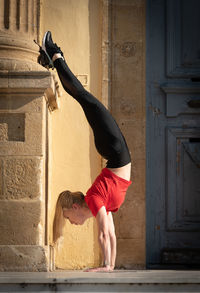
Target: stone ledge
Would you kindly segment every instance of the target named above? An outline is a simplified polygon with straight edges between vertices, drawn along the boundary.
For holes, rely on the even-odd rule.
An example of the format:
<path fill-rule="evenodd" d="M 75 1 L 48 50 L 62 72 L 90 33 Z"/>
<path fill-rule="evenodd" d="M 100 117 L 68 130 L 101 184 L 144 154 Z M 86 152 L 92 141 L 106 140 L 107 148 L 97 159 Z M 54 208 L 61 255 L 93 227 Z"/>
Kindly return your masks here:
<path fill-rule="evenodd" d="M 44 71 L 17 71 L 19 72 L 11 71 L 0 71 L 0 94 L 16 94 L 20 95 L 29 94 L 38 94 L 45 97 L 50 111 L 54 111 L 54 110 L 59 108 L 58 96 L 60 97 L 59 85 L 56 79 L 54 74 L 46 70 Z"/>
<path fill-rule="evenodd" d="M 146 270 L 142 271 L 122 270 L 116 270 L 110 273 L 92 273 L 80 271 L 49 272 L 32 273 L 28 272 L 22 273 L 12 272 L 0 273 L 0 284 L 4 284 L 8 283 L 13 284 L 21 284 L 19 283 L 28 284 L 45 284 L 49 283 L 54 284 L 93 284 L 200 284 L 200 271 L 188 271 L 166 270 Z"/>

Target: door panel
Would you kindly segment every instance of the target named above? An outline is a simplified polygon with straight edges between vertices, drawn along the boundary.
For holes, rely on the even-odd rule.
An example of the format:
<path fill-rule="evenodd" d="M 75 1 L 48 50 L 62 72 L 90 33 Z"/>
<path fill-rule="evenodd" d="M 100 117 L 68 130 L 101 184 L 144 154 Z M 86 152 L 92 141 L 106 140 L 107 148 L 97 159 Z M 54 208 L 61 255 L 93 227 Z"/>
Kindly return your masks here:
<path fill-rule="evenodd" d="M 147 96 L 147 211 L 147 267 L 158 265 L 200 265 L 200 81 L 200 40 L 199 36 L 200 18 L 200 1 L 196 0 L 189 1 L 185 0 L 149 0 L 147 4 L 147 61 L 146 76 L 147 86 L 146 90 Z"/>
<path fill-rule="evenodd" d="M 200 54 L 199 50 L 200 46 L 200 39 L 199 35 L 200 21 L 199 12 L 200 5 L 199 0 L 166 0 L 166 22 L 167 58 L 167 77 L 186 77 L 199 76 L 200 70 Z"/>
<path fill-rule="evenodd" d="M 167 179 L 166 202 L 167 231 L 183 231 L 187 232 L 200 231 L 200 179 L 200 163 L 199 159 L 200 151 L 198 140 L 200 140 L 200 128 L 186 128 L 188 129 L 173 127 L 169 127 L 167 130 L 166 144 L 167 143 L 167 165 L 166 175 Z"/>

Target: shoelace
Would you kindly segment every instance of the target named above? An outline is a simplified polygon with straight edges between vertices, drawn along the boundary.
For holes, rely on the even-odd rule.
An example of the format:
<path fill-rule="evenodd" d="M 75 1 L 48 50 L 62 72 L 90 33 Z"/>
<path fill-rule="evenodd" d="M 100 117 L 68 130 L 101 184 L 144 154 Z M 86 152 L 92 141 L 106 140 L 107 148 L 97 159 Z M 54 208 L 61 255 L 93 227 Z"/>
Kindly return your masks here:
<path fill-rule="evenodd" d="M 63 57 L 63 51 L 62 53 L 60 46 L 59 48 L 55 42 L 55 45 L 58 51 L 57 53 L 60 53 Z"/>

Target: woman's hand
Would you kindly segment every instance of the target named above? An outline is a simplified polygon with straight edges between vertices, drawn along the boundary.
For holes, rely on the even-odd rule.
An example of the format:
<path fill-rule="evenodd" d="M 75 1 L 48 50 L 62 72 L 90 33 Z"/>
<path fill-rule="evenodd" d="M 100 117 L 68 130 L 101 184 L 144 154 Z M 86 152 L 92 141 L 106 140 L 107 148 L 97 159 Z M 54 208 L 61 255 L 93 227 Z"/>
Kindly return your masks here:
<path fill-rule="evenodd" d="M 114 267 L 108 266 L 103 267 L 91 268 L 84 270 L 84 272 L 110 272 L 114 270 Z"/>

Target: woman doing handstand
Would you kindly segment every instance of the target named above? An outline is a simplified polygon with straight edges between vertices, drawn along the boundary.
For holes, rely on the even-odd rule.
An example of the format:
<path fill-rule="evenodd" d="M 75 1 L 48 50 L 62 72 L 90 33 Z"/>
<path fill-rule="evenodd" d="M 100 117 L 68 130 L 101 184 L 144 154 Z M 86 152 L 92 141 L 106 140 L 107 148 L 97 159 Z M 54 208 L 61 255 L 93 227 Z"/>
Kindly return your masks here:
<path fill-rule="evenodd" d="M 131 158 L 126 142 L 116 122 L 106 108 L 96 98 L 86 91 L 79 81 L 70 70 L 63 57 L 63 54 L 59 47 L 52 41 L 51 32 L 47 31 L 44 36 L 42 47 L 42 54 L 47 56 L 57 70 L 60 79 L 63 86 L 67 93 L 71 95 L 81 106 L 90 125 L 93 130 L 95 145 L 99 154 L 107 160 L 107 165 L 96 179 L 91 187 L 87 192 L 85 196 L 80 192 L 63 191 L 59 196 L 57 202 L 54 220 L 54 224 L 53 239 L 55 243 L 62 234 L 62 230 L 64 218 L 68 219 L 72 224 L 81 225 L 89 218 L 93 216 L 96 217 L 98 228 L 98 235 L 100 246 L 102 250 L 104 261 L 103 267 L 88 270 L 91 271 L 110 271 L 114 269 L 116 256 L 116 238 L 113 220 L 111 212 L 116 212 L 124 201 L 126 192 L 130 184 Z"/>

